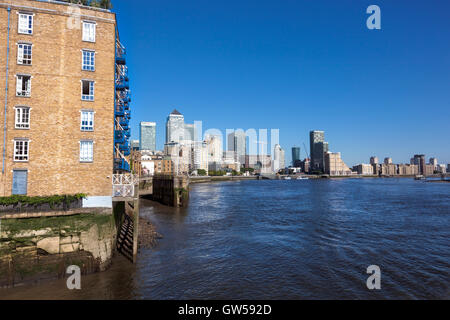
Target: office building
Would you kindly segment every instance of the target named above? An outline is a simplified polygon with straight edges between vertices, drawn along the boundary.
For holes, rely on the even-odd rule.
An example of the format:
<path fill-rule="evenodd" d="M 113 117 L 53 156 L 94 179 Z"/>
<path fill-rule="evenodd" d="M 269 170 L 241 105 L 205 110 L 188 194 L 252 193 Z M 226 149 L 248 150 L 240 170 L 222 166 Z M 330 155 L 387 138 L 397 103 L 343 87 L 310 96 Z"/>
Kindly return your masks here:
<path fill-rule="evenodd" d="M 292 147 L 292 166 L 295 167 L 300 167 L 301 158 L 301 151 L 300 147 Z"/>
<path fill-rule="evenodd" d="M 228 135 L 228 146 L 227 150 L 230 151 L 234 151 L 235 153 L 235 161 L 237 161 L 241 163 L 245 163 L 246 149 L 246 135 L 244 131 L 242 130 L 236 130 Z"/>
<path fill-rule="evenodd" d="M 328 143 L 324 141 L 324 131 L 310 131 L 310 147 L 311 165 L 310 170 L 315 171 L 324 172 L 324 156 L 329 150 Z"/>
<path fill-rule="evenodd" d="M 140 150 L 143 151 L 152 151 L 152 152 L 156 151 L 156 123 L 154 122 L 141 122 L 140 125 Z"/>
<path fill-rule="evenodd" d="M 285 153 L 284 151 L 279 144 L 276 144 L 274 147 L 273 160 L 272 164 L 273 166 L 273 170 L 274 172 L 278 172 L 280 169 L 284 169 L 285 167 Z"/>
<path fill-rule="evenodd" d="M 166 123 L 166 143 L 174 143 L 172 142 L 180 143 L 184 141 L 185 133 L 185 128 L 184 117 L 180 112 L 175 109 L 174 109 L 168 117 Z"/>
<path fill-rule="evenodd" d="M 413 158 L 413 162 L 414 164 L 419 166 L 419 174 L 424 175 L 426 175 L 427 172 L 426 168 L 425 155 L 421 154 L 415 154 Z"/>

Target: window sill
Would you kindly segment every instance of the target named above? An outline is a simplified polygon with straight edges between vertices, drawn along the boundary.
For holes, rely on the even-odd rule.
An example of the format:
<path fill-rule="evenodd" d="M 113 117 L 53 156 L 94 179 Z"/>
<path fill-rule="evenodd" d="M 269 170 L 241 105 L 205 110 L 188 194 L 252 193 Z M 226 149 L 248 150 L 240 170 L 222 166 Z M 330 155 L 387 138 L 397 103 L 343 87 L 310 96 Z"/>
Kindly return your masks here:
<path fill-rule="evenodd" d="M 30 130 L 30 127 L 26 128 L 22 127 L 15 127 L 16 130 Z"/>
<path fill-rule="evenodd" d="M 34 33 L 30 33 L 22 32 L 18 31 L 18 34 L 21 35 L 27 35 L 32 36 L 33 34 Z"/>
<path fill-rule="evenodd" d="M 88 40 L 83 40 L 85 39 L 81 40 L 84 42 L 91 43 L 96 43 L 95 39 L 94 41 Z"/>
<path fill-rule="evenodd" d="M 17 95 L 16 93 L 16 97 L 27 98 L 31 98 L 31 95 L 27 96 L 21 95 Z"/>
<path fill-rule="evenodd" d="M 85 164 L 91 164 L 94 162 L 92 161 L 80 161 L 80 163 Z"/>
<path fill-rule="evenodd" d="M 28 160 L 15 160 L 12 162 L 19 163 L 27 163 L 30 161 Z"/>
<path fill-rule="evenodd" d="M 25 64 L 17 63 L 17 65 L 22 66 L 32 66 L 32 64 Z"/>
<path fill-rule="evenodd" d="M 95 102 L 95 100 L 91 100 L 85 99 L 82 98 L 81 101 L 86 102 Z"/>

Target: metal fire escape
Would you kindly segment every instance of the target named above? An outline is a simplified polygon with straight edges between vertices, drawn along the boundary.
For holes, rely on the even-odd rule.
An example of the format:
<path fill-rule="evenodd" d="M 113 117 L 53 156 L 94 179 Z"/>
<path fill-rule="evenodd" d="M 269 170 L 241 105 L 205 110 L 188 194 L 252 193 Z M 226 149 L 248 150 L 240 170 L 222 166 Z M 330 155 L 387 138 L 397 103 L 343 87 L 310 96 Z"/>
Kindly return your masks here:
<path fill-rule="evenodd" d="M 117 173 L 130 172 L 130 166 L 129 157 L 131 152 L 130 145 L 130 136 L 131 136 L 129 123 L 131 116 L 130 110 L 131 94 L 129 86 L 128 69 L 126 65 L 126 50 L 119 40 L 118 35 L 116 35 L 116 47 L 115 70 L 115 102 L 114 145 L 114 169 Z"/>

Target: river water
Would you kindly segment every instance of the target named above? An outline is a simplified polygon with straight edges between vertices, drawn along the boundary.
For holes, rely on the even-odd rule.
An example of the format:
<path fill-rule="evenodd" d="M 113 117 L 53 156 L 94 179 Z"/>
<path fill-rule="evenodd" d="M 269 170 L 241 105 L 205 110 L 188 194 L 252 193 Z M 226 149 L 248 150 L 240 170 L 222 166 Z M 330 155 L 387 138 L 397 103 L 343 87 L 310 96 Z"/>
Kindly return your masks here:
<path fill-rule="evenodd" d="M 390 178 L 392 179 L 288 180 L 226 182 L 192 185 L 189 207 L 185 209 L 169 208 L 143 199 L 141 203 L 141 215 L 152 221 L 163 237 L 154 249 L 141 249 L 136 266 L 118 256 L 107 272 L 82 277 L 82 290 L 74 292 L 67 290 L 63 279 L 38 285 L 0 290 L 0 298 L 15 299 L 289 299 L 450 299 L 450 184 Z M 368 290 L 366 286 L 368 265 L 378 265 L 381 270 L 381 290 Z"/>

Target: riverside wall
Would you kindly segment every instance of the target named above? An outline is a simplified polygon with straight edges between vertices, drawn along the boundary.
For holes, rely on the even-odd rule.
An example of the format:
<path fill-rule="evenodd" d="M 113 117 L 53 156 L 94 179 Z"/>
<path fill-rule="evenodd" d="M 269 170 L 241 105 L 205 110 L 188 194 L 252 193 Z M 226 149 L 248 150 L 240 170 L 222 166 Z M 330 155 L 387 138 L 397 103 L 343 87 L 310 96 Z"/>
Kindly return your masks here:
<path fill-rule="evenodd" d="M 117 222 L 121 219 L 116 217 L 111 210 L 98 210 L 92 209 L 90 213 L 85 212 L 79 213 L 75 211 L 61 215 L 54 213 L 52 217 L 47 213 L 40 216 L 36 213 L 29 215 L 2 217 L 0 221 L 0 287 L 12 287 L 18 284 L 34 282 L 42 280 L 66 277 L 66 268 L 71 265 L 79 265 L 82 275 L 106 270 L 110 266 L 112 257 L 115 251 L 117 232 Z"/>
<path fill-rule="evenodd" d="M 175 207 L 184 207 L 188 205 L 189 195 L 189 185 L 190 179 L 186 176 L 158 175 L 153 176 L 152 193 L 152 199 L 161 203 L 167 205 Z"/>

